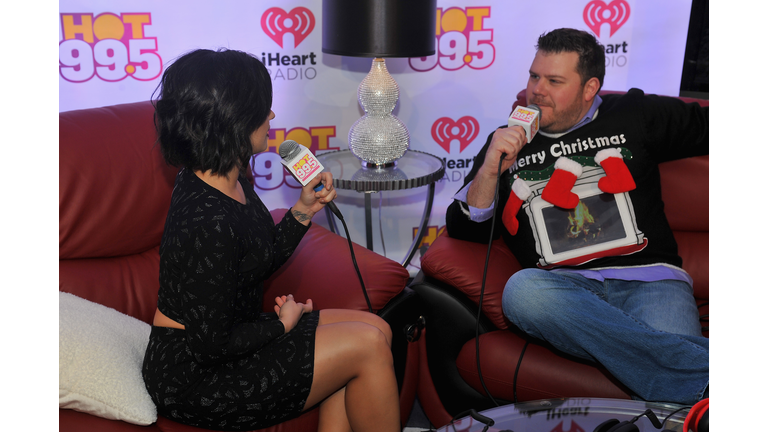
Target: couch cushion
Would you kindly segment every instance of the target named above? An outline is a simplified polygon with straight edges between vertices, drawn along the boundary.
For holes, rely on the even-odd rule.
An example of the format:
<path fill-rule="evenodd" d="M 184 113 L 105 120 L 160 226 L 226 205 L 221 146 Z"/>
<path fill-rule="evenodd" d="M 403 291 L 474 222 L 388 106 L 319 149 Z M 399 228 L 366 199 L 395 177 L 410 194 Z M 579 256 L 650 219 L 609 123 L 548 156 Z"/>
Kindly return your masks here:
<path fill-rule="evenodd" d="M 99 304 L 91 302 L 68 293 L 59 292 L 59 408 L 72 409 L 108 419 L 119 420 L 140 425 L 148 425 L 154 423 L 157 417 L 156 409 L 145 387 L 141 372 L 144 355 L 149 338 L 150 326 L 133 318 Z"/>
<path fill-rule="evenodd" d="M 683 267 L 693 279 L 694 298 L 709 300 L 709 232 L 681 231 L 674 231 L 673 233 L 678 245 L 678 253 L 683 260 Z"/>
<path fill-rule="evenodd" d="M 119 256 L 143 252 L 159 244 L 177 169 L 166 165 L 157 147 L 153 119 L 154 109 L 149 101 L 59 113 L 59 259 Z"/>
<path fill-rule="evenodd" d="M 531 342 L 525 349 L 517 379 L 517 399 L 523 401 L 567 397 L 592 397 L 630 399 L 629 391 L 619 383 L 603 368 L 595 364 L 562 354 L 557 354 L 548 348 L 537 342 Z M 481 352 L 481 368 L 486 386 L 495 397 L 513 401 L 515 396 L 513 383 L 515 370 L 519 361 L 525 340 L 513 332 L 500 330 L 487 333 L 480 336 Z M 464 345 L 457 358 L 456 364 L 462 378 L 479 392 L 484 393 L 478 377 L 474 338 Z"/>
<path fill-rule="evenodd" d="M 662 187 L 662 199 L 665 205 L 665 213 L 672 229 L 676 231 L 692 231 L 709 232 L 709 156 L 699 156 L 690 158 L 662 163 L 659 167 Z"/>
<path fill-rule="evenodd" d="M 457 288 L 476 304 L 479 304 L 482 282 L 482 273 L 484 268 L 487 249 L 487 244 L 483 244 L 454 239 L 444 235 L 436 239 L 422 258 L 421 263 L 422 271 L 429 276 Z M 483 312 L 498 329 L 508 329 L 510 324 L 502 312 L 501 297 L 505 284 L 511 275 L 522 268 L 502 239 L 498 239 L 493 242 L 483 300 Z"/>
<path fill-rule="evenodd" d="M 692 277 L 695 298 L 702 299 L 709 299 L 709 155 L 662 163 L 659 166 L 662 184 L 662 198 L 664 202 L 666 215 L 678 245 L 678 253 L 683 261 L 683 267 Z"/>
<path fill-rule="evenodd" d="M 88 300 L 107 306 L 127 315 L 137 318 L 147 323 L 151 323 L 156 309 L 159 284 L 159 245 L 147 251 L 139 254 L 120 257 L 59 260 L 59 291 L 67 292 Z"/>

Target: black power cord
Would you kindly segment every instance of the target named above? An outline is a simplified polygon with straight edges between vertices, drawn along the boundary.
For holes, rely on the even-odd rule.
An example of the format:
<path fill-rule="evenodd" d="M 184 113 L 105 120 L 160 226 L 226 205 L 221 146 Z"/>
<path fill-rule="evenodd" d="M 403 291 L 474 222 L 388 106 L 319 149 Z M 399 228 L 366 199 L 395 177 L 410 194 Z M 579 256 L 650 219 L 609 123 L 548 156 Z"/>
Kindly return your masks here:
<path fill-rule="evenodd" d="M 515 371 L 513 379 L 513 403 L 518 403 L 517 392 L 517 380 L 522 360 L 528 345 L 529 345 L 529 340 L 526 339 L 525 343 L 521 351 L 520 355 Z"/>
<path fill-rule="evenodd" d="M 453 429 L 454 432 L 458 432 L 454 424 L 456 420 L 465 417 L 469 417 L 482 423 L 485 425 L 481 432 L 486 432 L 489 428 L 495 424 L 494 420 L 479 413 L 475 409 L 471 409 L 455 415 L 449 424 Z"/>
<path fill-rule="evenodd" d="M 673 411 L 665 417 L 665 418 L 661 423 L 661 427 L 665 427 L 664 426 L 669 419 L 675 414 L 686 409 L 690 410 L 693 406 L 684 406 L 682 407 L 677 409 Z"/>
<path fill-rule="evenodd" d="M 675 414 L 686 409 L 691 409 L 691 406 L 683 406 L 669 413 L 664 420 L 660 422 L 652 409 L 646 409 L 643 413 L 638 415 L 627 421 L 620 421 L 617 419 L 611 419 L 607 420 L 596 427 L 593 432 L 636 432 L 640 429 L 635 424 L 641 417 L 646 416 L 655 428 L 661 430 L 661 432 L 672 432 L 672 429 L 662 429 L 668 420 Z"/>

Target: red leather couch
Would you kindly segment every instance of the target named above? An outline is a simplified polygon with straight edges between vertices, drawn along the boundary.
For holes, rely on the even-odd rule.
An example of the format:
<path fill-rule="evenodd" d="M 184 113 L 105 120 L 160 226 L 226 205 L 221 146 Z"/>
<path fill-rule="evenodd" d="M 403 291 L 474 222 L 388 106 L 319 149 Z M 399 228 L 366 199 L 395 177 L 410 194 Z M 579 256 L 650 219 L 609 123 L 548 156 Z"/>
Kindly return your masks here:
<path fill-rule="evenodd" d="M 159 244 L 177 170 L 165 164 L 157 148 L 153 120 L 154 109 L 149 102 L 135 103 L 60 113 L 59 194 L 60 233 L 59 290 L 109 307 L 150 324 L 156 308 L 159 267 Z M 352 263 L 347 240 L 331 232 L 314 222 L 289 262 L 266 283 L 265 310 L 272 310 L 272 298 L 287 293 L 285 286 L 298 298 L 312 298 L 316 309 L 339 308 L 368 310 Z M 390 323 L 393 329 L 398 378 L 401 389 L 402 422 L 406 421 L 414 400 L 418 357 L 408 348 L 402 328 L 408 324 L 405 311 L 413 309 L 412 292 L 405 288 L 409 275 L 398 263 L 355 245 L 355 253 L 373 308 Z M 59 430 L 63 432 L 156 431 L 177 431 L 196 430 L 160 417 L 155 424 L 143 426 L 98 417 L 70 409 L 59 409 Z M 317 427 L 317 410 L 311 410 L 298 418 L 265 430 L 272 431 L 314 431 Z M 272 210 L 273 219 L 278 220 L 286 210 Z M 336 257 L 331 263 L 318 257 Z"/>
<path fill-rule="evenodd" d="M 471 408 L 480 411 L 494 406 L 483 390 L 478 376 L 476 358 L 476 327 L 481 283 L 487 245 L 453 239 L 444 234 L 432 244 L 421 260 L 421 272 L 411 285 L 423 303 L 423 314 L 426 320 L 424 335 L 419 342 L 421 358 L 418 391 L 419 402 L 433 425 L 445 425 L 455 415 Z M 630 398 L 628 390 L 599 365 L 568 357 L 549 348 L 546 344 L 527 337 L 504 317 L 501 308 L 501 293 L 508 278 L 521 267 L 502 240 L 493 242 L 479 326 L 481 370 L 489 391 L 500 404 L 521 401 L 567 397 Z M 708 201 L 709 157 L 705 156 L 665 163 L 660 166 L 665 211 L 679 246 L 684 268 L 693 278 L 695 295 L 702 316 L 703 334 L 708 337 L 709 259 L 709 205 Z M 526 341 L 530 341 L 519 367 L 515 386 L 516 370 Z M 696 102 L 708 107 L 708 100 L 681 98 L 688 102 Z M 519 93 L 515 104 L 525 104 L 525 91 Z"/>

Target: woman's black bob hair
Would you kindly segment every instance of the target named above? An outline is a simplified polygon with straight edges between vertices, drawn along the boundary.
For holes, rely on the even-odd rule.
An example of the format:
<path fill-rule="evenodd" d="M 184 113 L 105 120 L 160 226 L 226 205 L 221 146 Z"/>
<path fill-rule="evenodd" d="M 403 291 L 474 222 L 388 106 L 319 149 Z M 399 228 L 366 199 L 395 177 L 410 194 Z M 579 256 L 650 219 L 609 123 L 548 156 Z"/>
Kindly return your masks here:
<path fill-rule="evenodd" d="M 154 120 L 161 151 L 168 164 L 205 172 L 209 170 L 215 175 L 225 176 L 236 166 L 243 174 L 248 167 L 253 153 L 250 136 L 269 116 L 272 104 L 272 85 L 270 76 L 264 65 L 256 58 L 245 52 L 225 49 L 215 50 L 199 49 L 183 55 L 167 68 L 153 98 L 155 110 Z"/>

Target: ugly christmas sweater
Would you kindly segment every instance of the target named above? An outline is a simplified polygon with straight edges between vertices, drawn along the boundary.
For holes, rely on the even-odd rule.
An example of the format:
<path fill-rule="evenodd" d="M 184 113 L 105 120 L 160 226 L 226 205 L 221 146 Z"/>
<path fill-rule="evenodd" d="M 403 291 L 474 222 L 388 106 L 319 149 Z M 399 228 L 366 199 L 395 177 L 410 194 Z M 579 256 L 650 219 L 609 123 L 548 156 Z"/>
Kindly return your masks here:
<path fill-rule="evenodd" d="M 539 134 L 521 150 L 514 165 L 501 176 L 494 239 L 500 235 L 523 267 L 552 268 L 556 267 L 589 268 L 624 267 L 660 264 L 682 267 L 682 261 L 677 252 L 677 245 L 664 213 L 658 164 L 667 161 L 708 154 L 708 107 L 685 103 L 679 99 L 645 94 L 640 90 L 632 89 L 625 94 L 605 94 L 595 118 L 585 125 L 556 138 Z M 454 238 L 484 243 L 490 238 L 491 220 L 476 222 L 470 220 L 461 207 L 466 205 L 455 200 L 447 209 L 446 222 L 449 235 Z M 464 187 L 476 176 L 491 141 L 492 133 L 475 160 L 475 164 L 465 179 Z M 611 188 L 618 184 L 618 192 Z"/>

